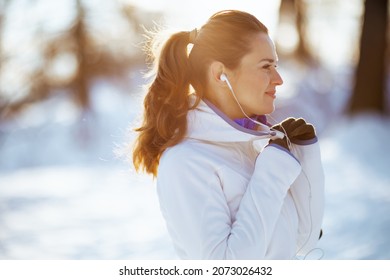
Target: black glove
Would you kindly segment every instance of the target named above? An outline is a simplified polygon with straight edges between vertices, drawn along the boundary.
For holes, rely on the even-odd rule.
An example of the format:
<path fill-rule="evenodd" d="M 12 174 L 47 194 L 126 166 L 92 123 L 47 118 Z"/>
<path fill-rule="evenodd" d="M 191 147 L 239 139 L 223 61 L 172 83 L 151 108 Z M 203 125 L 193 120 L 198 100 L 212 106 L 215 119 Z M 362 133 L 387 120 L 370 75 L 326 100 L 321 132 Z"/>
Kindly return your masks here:
<path fill-rule="evenodd" d="M 285 136 L 283 139 L 278 138 L 273 140 L 271 140 L 270 139 L 269 144 L 276 144 L 288 150 L 290 150 L 288 144 L 287 145 L 287 140 Z"/>
<path fill-rule="evenodd" d="M 290 141 L 293 142 L 308 140 L 312 139 L 316 136 L 314 127 L 310 124 L 306 123 L 304 119 L 301 118 L 297 119 L 293 118 L 289 118 L 278 124 L 273 126 L 272 128 L 280 131 L 286 134 Z M 272 140 L 268 143 L 274 143 L 279 145 L 289 150 L 286 137 L 282 139 L 278 139 Z"/>
<path fill-rule="evenodd" d="M 300 141 L 313 139 L 316 135 L 314 127 L 310 124 L 308 123 L 302 118 L 294 119 L 296 118 L 288 118 L 281 123 L 273 126 L 272 128 L 280 131 L 284 133 L 287 133 L 287 137 L 289 138 L 291 142 L 295 142 L 293 141 L 296 140 Z"/>

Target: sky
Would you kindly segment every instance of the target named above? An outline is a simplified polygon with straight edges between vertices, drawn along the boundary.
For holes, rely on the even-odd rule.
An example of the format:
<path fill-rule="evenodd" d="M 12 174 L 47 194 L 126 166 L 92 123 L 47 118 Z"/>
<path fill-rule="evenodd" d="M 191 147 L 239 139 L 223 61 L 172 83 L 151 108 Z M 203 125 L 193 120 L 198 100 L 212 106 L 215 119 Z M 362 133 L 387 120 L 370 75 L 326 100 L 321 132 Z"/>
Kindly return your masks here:
<path fill-rule="evenodd" d="M 222 0 L 207 1 L 203 0 L 197 1 L 179 1 L 175 0 L 161 1 L 155 0 L 149 1 L 131 0 L 129 1 L 148 9 L 156 9 L 166 11 L 168 14 L 166 18 L 166 24 L 169 26 L 178 26 L 191 30 L 196 27 L 199 27 L 206 22 L 209 17 L 215 12 L 226 9 L 236 9 L 250 12 L 260 19 L 270 28 L 276 25 L 277 21 L 277 14 L 280 2 L 279 0 L 272 1 L 266 0 L 253 1 L 247 0 L 236 1 L 236 0 Z"/>

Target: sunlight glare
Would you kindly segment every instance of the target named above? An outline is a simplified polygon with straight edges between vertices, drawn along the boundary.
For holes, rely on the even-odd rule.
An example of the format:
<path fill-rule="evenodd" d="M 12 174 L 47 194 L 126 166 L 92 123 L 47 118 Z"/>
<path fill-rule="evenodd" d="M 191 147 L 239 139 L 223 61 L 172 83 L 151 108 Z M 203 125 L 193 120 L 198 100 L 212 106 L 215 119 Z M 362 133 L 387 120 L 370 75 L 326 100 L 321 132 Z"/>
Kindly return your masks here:
<path fill-rule="evenodd" d="M 161 1 L 153 0 L 149 1 L 131 0 L 126 1 L 147 10 L 160 11 L 165 13 L 165 21 L 163 24 L 170 28 L 178 29 L 176 28 L 192 30 L 194 28 L 200 28 L 212 14 L 221 10 L 230 9 L 234 9 L 246 11 L 254 15 L 268 27 L 271 35 L 273 34 L 277 24 L 278 18 L 278 11 L 280 3 L 280 0 L 276 1 L 258 0 L 260 1 L 243 0 L 239 1 L 234 0 L 216 1 L 208 1 L 204 0 L 194 1 L 183 1 L 171 0 Z"/>

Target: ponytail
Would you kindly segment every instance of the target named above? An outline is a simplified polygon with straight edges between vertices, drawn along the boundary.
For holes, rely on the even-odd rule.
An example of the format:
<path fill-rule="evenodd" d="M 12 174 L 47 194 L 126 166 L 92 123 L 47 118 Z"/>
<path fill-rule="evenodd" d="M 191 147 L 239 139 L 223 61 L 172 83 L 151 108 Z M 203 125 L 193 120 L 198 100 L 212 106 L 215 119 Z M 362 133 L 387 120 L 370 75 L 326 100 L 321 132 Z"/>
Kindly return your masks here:
<path fill-rule="evenodd" d="M 187 113 L 189 109 L 189 100 L 188 100 L 190 84 L 189 66 L 187 48 L 190 38 L 190 32 L 179 32 L 172 35 L 162 46 L 160 54 L 155 57 L 156 76 L 148 88 L 146 96 L 144 100 L 144 109 L 143 122 L 141 126 L 135 130 L 138 134 L 133 151 L 133 162 L 137 171 L 142 170 L 157 177 L 157 170 L 160 158 L 162 154 L 167 148 L 175 145 L 183 139 L 187 130 Z"/>

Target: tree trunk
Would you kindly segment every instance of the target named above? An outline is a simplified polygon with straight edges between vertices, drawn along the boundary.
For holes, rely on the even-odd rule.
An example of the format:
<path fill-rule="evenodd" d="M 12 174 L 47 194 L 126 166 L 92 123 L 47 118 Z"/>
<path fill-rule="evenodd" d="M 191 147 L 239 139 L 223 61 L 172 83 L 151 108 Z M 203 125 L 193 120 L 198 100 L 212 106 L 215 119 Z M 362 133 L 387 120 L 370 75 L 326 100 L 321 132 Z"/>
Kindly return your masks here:
<path fill-rule="evenodd" d="M 360 55 L 355 77 L 355 83 L 348 113 L 353 114 L 369 111 L 379 112 L 381 114 L 385 114 L 386 71 L 386 57 L 388 10 L 388 0 L 366 0 L 365 5 L 364 20 L 362 30 L 360 45 Z"/>
<path fill-rule="evenodd" d="M 77 75 L 75 81 L 75 87 L 76 101 L 82 109 L 89 109 L 90 105 L 89 88 L 89 79 L 87 63 L 88 63 L 87 58 L 86 42 L 87 42 L 86 34 L 85 19 L 85 13 L 83 5 L 80 0 L 77 0 L 77 18 L 74 31 L 74 38 L 77 47 L 76 52 L 78 63 L 78 68 Z"/>
<path fill-rule="evenodd" d="M 306 16 L 307 14 L 305 1 L 301 0 L 282 0 L 280 5 L 279 14 L 279 23 L 285 21 L 289 23 L 289 24 L 293 24 L 298 36 L 298 43 L 296 47 L 290 55 L 296 57 L 300 60 L 305 62 L 310 63 L 314 61 L 309 45 L 306 29 L 307 27 Z"/>

